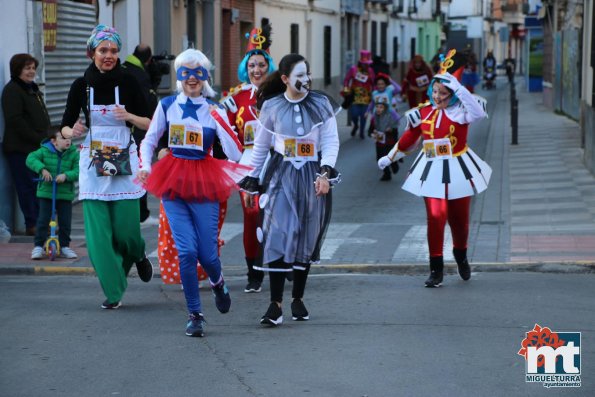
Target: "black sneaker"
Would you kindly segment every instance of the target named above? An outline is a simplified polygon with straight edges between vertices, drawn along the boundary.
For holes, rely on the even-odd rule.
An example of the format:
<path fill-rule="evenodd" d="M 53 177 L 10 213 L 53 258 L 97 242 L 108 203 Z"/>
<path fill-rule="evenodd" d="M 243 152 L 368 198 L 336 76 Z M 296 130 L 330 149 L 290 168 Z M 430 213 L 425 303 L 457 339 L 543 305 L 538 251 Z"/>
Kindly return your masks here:
<path fill-rule="evenodd" d="M 249 293 L 258 293 L 262 291 L 261 282 L 253 280 L 249 280 L 244 290 L 244 292 Z"/>
<path fill-rule="evenodd" d="M 193 312 L 189 314 L 188 320 L 185 333 L 187 336 L 194 337 L 204 337 L 204 325 L 206 325 L 206 322 L 202 313 Z"/>
<path fill-rule="evenodd" d="M 227 287 L 223 279 L 219 284 L 211 287 L 215 298 L 215 303 L 218 310 L 222 313 L 226 313 L 229 311 L 231 304 L 231 300 L 229 292 Z"/>
<path fill-rule="evenodd" d="M 144 282 L 148 282 L 152 279 L 153 273 L 153 267 L 151 262 L 146 255 L 145 255 L 143 259 L 136 263 L 137 272 L 140 279 Z"/>
<path fill-rule="evenodd" d="M 294 299 L 291 304 L 292 316 L 292 320 L 297 321 L 305 321 L 309 320 L 309 314 L 302 300 Z"/>
<path fill-rule="evenodd" d="M 101 308 L 104 309 L 113 310 L 118 309 L 122 305 L 120 301 L 112 303 L 111 303 L 107 300 L 106 300 L 102 303 Z"/>
<path fill-rule="evenodd" d="M 281 325 L 283 321 L 282 311 L 280 307 L 275 302 L 271 302 L 267 311 L 263 317 L 261 318 L 260 323 L 265 325 L 276 326 Z"/>

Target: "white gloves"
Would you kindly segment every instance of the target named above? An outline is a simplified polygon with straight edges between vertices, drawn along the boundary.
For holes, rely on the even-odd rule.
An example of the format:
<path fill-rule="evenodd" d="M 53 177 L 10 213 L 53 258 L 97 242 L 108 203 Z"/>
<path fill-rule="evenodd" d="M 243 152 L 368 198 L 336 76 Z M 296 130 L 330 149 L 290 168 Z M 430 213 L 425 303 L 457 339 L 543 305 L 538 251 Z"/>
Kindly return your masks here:
<path fill-rule="evenodd" d="M 399 151 L 395 154 L 397 155 L 392 154 L 396 149 L 392 149 L 388 156 L 381 157 L 378 161 L 378 167 L 382 170 L 388 166 L 393 162 L 405 157 L 407 155 L 404 153 Z M 391 160 L 390 156 L 391 156 L 391 153 L 394 158 L 394 160 Z"/>
<path fill-rule="evenodd" d="M 446 72 L 446 73 L 435 76 L 437 78 L 441 80 L 441 83 L 456 93 L 462 86 L 458 80 L 452 75 L 450 73 Z"/>
<path fill-rule="evenodd" d="M 388 156 L 382 156 L 378 161 L 378 167 L 382 170 L 391 164 L 392 162 Z"/>
<path fill-rule="evenodd" d="M 225 107 L 228 110 L 232 113 L 236 113 L 238 110 L 236 103 L 232 96 L 227 96 L 222 102 L 222 103 Z"/>

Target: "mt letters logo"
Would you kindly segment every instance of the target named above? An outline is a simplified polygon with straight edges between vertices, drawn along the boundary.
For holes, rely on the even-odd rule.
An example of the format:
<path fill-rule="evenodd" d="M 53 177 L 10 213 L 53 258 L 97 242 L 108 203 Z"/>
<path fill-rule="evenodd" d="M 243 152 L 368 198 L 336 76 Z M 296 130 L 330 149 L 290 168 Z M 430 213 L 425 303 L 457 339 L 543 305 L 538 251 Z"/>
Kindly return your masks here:
<path fill-rule="evenodd" d="M 580 353 L 581 341 L 581 332 L 553 332 L 548 328 L 535 324 L 534 329 L 527 333 L 518 354 L 526 358 L 526 382 L 542 382 L 544 387 L 581 387 L 581 357 Z"/>

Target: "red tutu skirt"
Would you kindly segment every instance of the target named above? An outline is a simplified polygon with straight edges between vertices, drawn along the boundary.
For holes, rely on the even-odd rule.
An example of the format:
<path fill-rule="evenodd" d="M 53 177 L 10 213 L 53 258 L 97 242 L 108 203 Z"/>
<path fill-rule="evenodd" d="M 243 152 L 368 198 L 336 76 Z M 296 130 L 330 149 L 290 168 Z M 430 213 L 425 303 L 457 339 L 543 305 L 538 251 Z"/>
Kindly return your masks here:
<path fill-rule="evenodd" d="M 219 202 L 226 201 L 234 191 L 239 190 L 238 182 L 247 175 L 252 168 L 225 160 L 219 160 L 207 155 L 204 159 L 191 160 L 174 157 L 171 153 L 153 165 L 153 169 L 148 178 L 145 189 L 159 198 L 174 199 L 179 198 L 186 201 L 211 202 Z"/>

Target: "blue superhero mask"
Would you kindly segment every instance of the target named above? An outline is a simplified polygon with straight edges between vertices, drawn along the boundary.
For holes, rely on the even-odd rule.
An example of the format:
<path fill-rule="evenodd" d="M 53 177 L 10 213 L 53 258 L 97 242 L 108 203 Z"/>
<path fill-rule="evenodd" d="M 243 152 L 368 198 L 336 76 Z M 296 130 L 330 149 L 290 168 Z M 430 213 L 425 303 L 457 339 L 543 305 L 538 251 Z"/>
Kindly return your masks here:
<path fill-rule="evenodd" d="M 209 75 L 208 71 L 202 66 L 198 66 L 197 68 L 192 69 L 182 66 L 177 69 L 176 76 L 178 81 L 183 81 L 187 80 L 192 76 L 199 80 L 204 81 L 208 79 Z"/>

